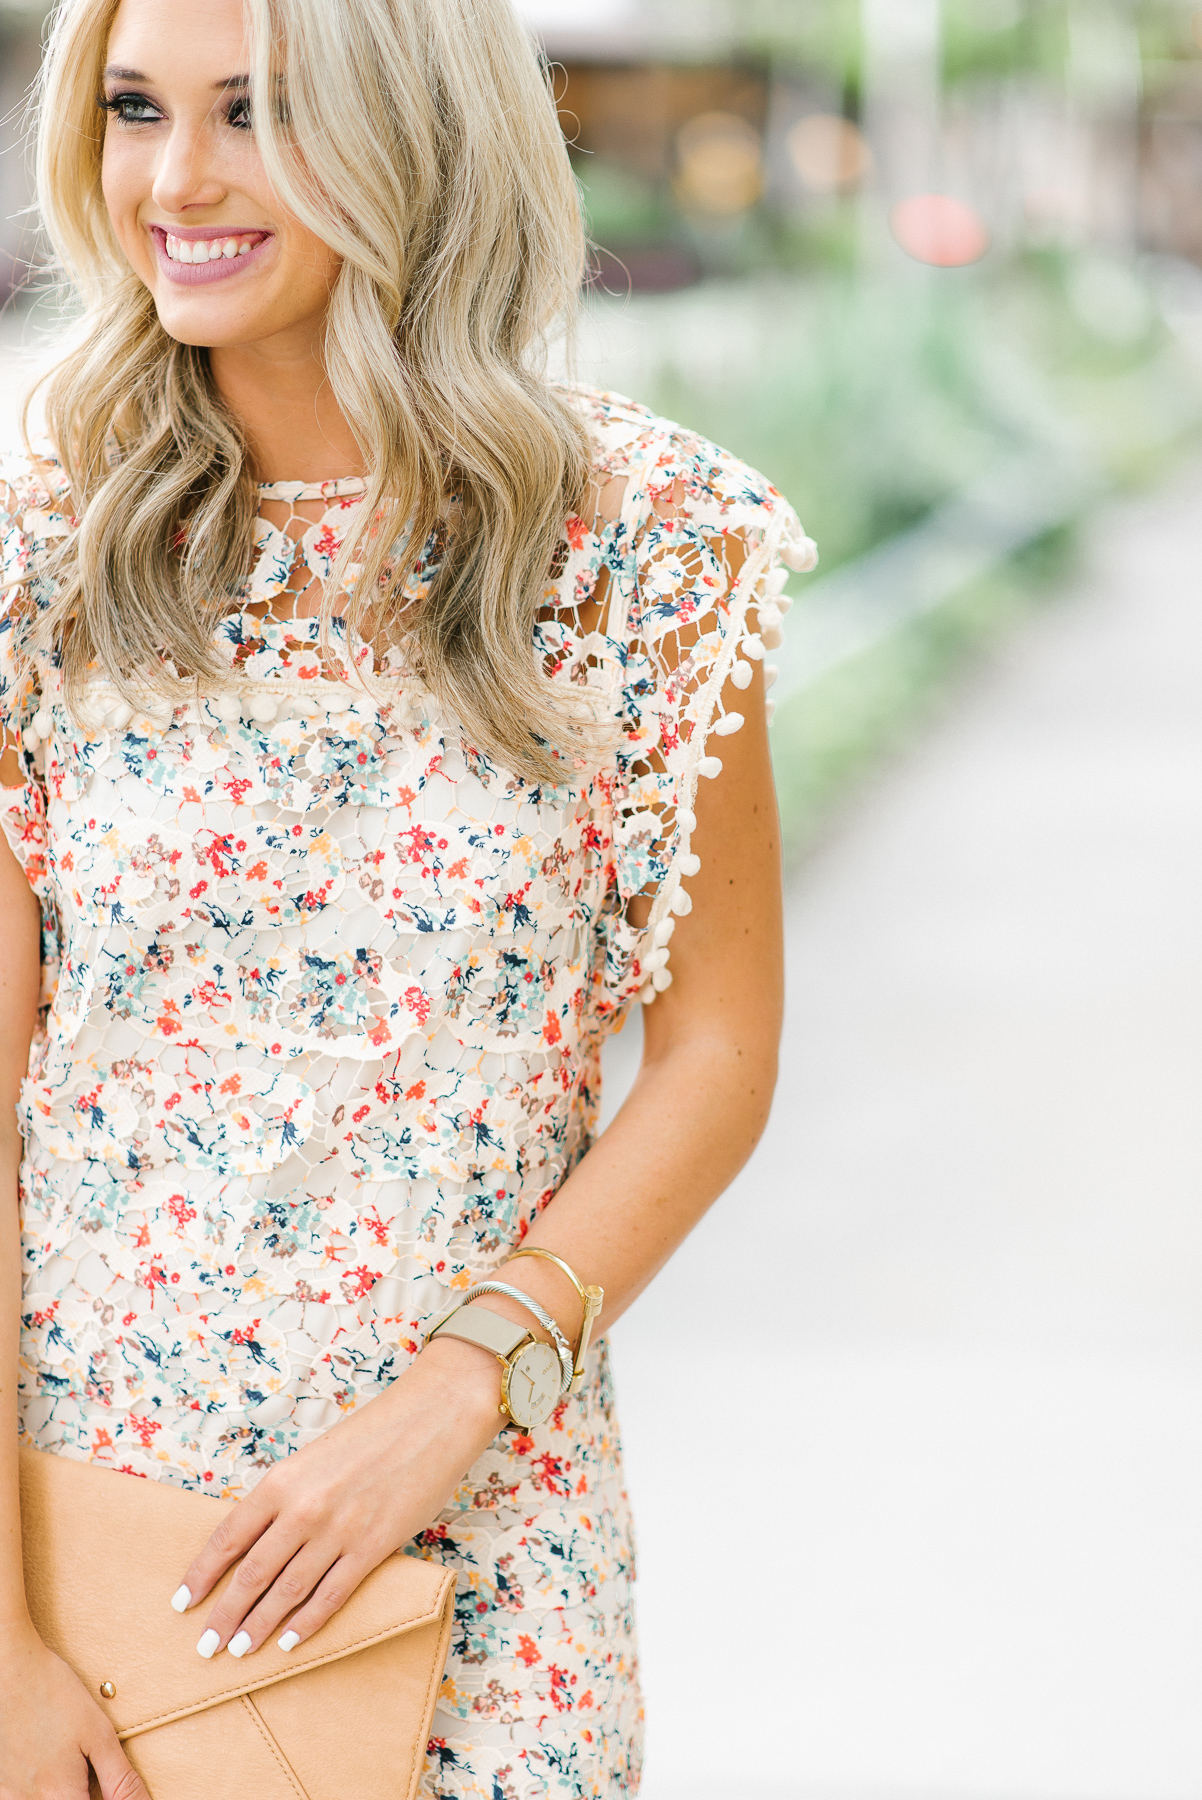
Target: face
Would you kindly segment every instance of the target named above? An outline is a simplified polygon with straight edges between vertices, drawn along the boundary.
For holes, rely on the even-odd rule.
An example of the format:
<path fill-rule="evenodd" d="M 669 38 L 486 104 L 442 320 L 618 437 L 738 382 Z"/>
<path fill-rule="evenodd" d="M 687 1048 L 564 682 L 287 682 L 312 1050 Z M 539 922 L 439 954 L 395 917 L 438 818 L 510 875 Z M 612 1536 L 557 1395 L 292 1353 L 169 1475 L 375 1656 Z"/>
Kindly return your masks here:
<path fill-rule="evenodd" d="M 224 348 L 312 343 L 321 326 L 339 262 L 331 249 L 283 208 L 267 180 L 256 144 L 247 86 L 248 52 L 240 0 L 122 0 L 108 39 L 102 97 L 107 113 L 103 152 L 103 193 L 116 234 L 131 265 L 153 294 L 161 324 L 172 337 L 185 343 Z"/>

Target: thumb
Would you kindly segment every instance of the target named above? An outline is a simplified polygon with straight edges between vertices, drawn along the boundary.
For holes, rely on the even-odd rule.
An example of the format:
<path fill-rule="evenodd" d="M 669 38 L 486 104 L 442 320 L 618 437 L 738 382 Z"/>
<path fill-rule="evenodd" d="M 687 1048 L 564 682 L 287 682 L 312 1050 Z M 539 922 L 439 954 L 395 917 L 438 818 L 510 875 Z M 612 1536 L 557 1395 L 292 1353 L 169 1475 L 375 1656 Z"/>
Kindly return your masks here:
<path fill-rule="evenodd" d="M 130 1763 L 115 1733 L 109 1731 L 85 1748 L 99 1785 L 104 1800 L 150 1800 L 150 1796 L 144 1783 Z"/>

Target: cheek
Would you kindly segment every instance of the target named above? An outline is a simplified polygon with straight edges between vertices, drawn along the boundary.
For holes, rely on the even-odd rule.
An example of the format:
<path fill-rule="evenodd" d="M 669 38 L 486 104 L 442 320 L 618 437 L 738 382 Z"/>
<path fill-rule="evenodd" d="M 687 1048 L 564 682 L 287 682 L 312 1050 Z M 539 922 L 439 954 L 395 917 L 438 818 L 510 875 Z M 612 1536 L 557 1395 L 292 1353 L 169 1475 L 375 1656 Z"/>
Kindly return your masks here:
<path fill-rule="evenodd" d="M 341 267 L 341 260 L 323 241 L 305 231 L 292 239 L 287 256 L 287 272 L 290 285 L 299 300 L 302 294 L 308 302 L 326 299 Z"/>
<path fill-rule="evenodd" d="M 110 132 L 105 139 L 102 156 L 101 183 L 104 201 L 115 229 L 123 242 L 136 225 L 136 214 L 142 198 L 144 185 L 135 146 L 119 144 Z"/>

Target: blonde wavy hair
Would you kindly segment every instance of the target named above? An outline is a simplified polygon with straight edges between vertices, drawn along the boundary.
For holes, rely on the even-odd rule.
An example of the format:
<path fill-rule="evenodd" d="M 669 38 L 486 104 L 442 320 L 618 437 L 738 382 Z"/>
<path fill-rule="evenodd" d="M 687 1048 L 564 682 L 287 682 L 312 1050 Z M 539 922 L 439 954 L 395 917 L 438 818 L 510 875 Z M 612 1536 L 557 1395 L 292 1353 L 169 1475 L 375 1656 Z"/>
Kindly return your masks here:
<path fill-rule="evenodd" d="M 332 390 L 362 449 L 369 474 L 360 535 L 346 543 L 323 600 L 323 638 L 340 591 L 349 628 L 380 651 L 404 644 L 434 690 L 477 743 L 529 777 L 563 777 L 563 760 L 598 744 L 587 710 L 539 667 L 531 638 L 568 516 L 583 503 L 591 454 L 583 421 L 543 372 L 547 332 L 573 309 L 585 253 L 580 204 L 547 79 L 509 0 L 247 0 L 252 118 L 267 173 L 284 204 L 342 258 L 325 325 L 325 363 Z M 102 68 L 117 0 L 62 0 L 52 24 L 38 104 L 37 168 L 40 210 L 63 271 L 87 308 L 77 345 L 48 376 L 46 418 L 81 524 L 60 549 L 56 597 L 32 627 L 33 652 L 58 656 L 73 703 L 97 665 L 129 699 L 228 682 L 212 633 L 249 566 L 257 495 L 242 431 L 213 386 L 206 350 L 172 340 L 159 324 L 152 298 L 121 253 L 101 195 Z M 403 582 L 432 533 L 444 531 L 447 545 L 428 597 L 406 609 Z"/>

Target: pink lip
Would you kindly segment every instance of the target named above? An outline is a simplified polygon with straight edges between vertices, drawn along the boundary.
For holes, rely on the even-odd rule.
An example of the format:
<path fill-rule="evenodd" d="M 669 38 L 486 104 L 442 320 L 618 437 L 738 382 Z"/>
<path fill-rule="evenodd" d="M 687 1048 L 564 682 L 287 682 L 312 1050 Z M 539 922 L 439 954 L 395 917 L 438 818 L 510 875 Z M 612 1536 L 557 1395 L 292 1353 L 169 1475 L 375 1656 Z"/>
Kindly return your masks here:
<path fill-rule="evenodd" d="M 152 224 L 149 228 L 154 243 L 160 268 L 168 279 L 179 285 L 196 285 L 225 279 L 238 275 L 257 262 L 265 248 L 274 242 L 274 234 L 265 233 L 246 255 L 198 264 L 179 263 L 169 258 L 166 248 L 167 227 Z M 169 234 L 188 241 L 212 241 L 218 238 L 244 238 L 254 235 L 259 228 L 240 231 L 211 227 L 173 228 Z"/>

